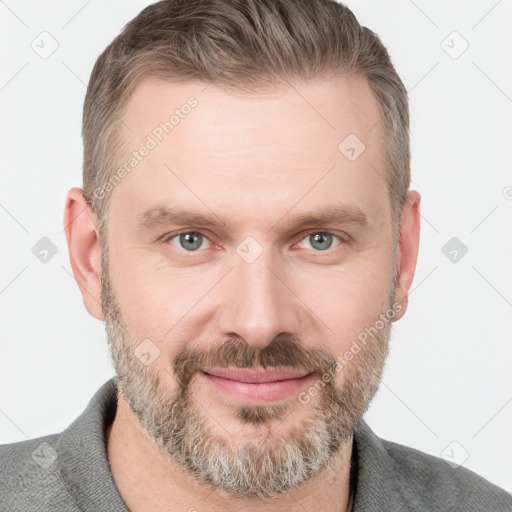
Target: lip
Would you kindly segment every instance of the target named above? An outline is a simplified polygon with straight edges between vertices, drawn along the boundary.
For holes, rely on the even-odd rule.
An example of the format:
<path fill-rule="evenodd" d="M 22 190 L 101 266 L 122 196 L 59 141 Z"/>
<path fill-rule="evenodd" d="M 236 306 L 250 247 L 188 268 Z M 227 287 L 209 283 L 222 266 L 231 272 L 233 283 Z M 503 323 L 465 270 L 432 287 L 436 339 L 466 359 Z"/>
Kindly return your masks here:
<path fill-rule="evenodd" d="M 297 394 L 304 388 L 315 380 L 315 374 L 307 371 L 287 370 L 268 370 L 229 368 L 213 368 L 198 372 L 201 376 L 212 387 L 230 398 L 249 404 L 267 403 L 285 399 L 292 395 Z"/>

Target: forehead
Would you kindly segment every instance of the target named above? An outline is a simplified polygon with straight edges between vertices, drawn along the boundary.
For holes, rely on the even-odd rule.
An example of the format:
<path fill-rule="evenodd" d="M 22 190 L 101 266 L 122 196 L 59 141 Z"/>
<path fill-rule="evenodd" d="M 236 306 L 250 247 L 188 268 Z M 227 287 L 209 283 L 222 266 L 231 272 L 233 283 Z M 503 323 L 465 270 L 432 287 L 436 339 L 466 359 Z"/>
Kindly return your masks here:
<path fill-rule="evenodd" d="M 199 82 L 184 82 L 174 84 L 154 79 L 143 80 L 137 87 L 127 103 L 123 117 L 125 140 L 133 147 L 147 134 L 153 134 L 155 138 L 159 138 L 158 128 L 170 121 L 174 142 L 187 143 L 181 147 L 182 152 L 200 144 L 205 151 L 229 151 L 234 146 L 273 139 L 277 142 L 304 142 L 304 137 L 317 136 L 313 142 L 316 148 L 324 140 L 326 147 L 332 148 L 348 134 L 353 133 L 370 144 L 377 140 L 381 134 L 380 111 L 366 78 L 353 76 L 340 76 L 327 80 L 276 86 L 271 92 L 256 94 L 237 92 L 228 92 L 213 85 Z M 230 132 L 230 140 L 223 139 L 222 134 Z M 192 101 L 196 106 L 188 108 Z M 168 134 L 164 129 L 164 137 Z"/>
<path fill-rule="evenodd" d="M 228 215 L 240 213 L 238 207 L 257 215 L 265 208 L 272 208 L 276 213 L 288 211 L 294 203 L 318 207 L 325 199 L 331 203 L 338 201 L 374 209 L 376 214 L 388 199 L 384 168 L 382 127 L 378 105 L 366 80 L 360 77 L 341 77 L 307 83 L 291 83 L 264 94 L 233 93 L 199 82 L 168 83 L 160 80 L 145 80 L 138 85 L 127 104 L 123 116 L 122 140 L 124 145 L 119 167 L 125 167 L 124 177 L 112 192 L 112 202 L 123 202 L 126 212 L 147 210 L 156 205 L 193 204 L 204 211 L 220 209 Z"/>

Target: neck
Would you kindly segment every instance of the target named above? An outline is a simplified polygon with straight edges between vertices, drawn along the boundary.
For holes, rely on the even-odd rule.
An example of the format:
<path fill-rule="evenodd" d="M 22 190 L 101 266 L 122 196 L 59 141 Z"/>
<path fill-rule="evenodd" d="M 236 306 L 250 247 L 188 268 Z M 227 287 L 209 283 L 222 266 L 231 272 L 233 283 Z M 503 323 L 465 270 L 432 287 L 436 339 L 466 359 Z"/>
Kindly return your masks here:
<path fill-rule="evenodd" d="M 114 422 L 107 428 L 106 435 L 107 452 L 112 473 L 120 494 L 131 512 L 142 512 L 168 509 L 171 503 L 174 510 L 207 510 L 211 512 L 218 512 L 228 510 L 260 511 L 291 512 L 307 510 L 321 510 L 327 512 L 349 512 L 352 508 L 352 498 L 350 494 L 350 464 L 352 452 L 352 440 L 342 446 L 332 463 L 318 475 L 305 483 L 299 488 L 278 497 L 263 500 L 258 498 L 235 497 L 215 490 L 199 481 L 159 450 L 145 431 L 137 418 L 120 396 Z"/>

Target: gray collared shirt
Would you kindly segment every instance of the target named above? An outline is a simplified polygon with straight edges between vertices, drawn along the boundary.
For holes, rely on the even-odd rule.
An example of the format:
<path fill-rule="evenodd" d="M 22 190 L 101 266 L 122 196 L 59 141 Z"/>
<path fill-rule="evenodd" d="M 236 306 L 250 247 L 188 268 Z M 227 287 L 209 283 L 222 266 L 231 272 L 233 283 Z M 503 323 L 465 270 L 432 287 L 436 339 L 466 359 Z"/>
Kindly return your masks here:
<path fill-rule="evenodd" d="M 90 511 L 126 512 L 128 509 L 117 488 L 110 469 L 105 446 L 105 430 L 114 418 L 117 404 L 117 391 L 114 379 L 110 379 L 96 393 L 83 413 L 62 433 L 0 446 L 0 512 L 67 512 Z M 495 511 L 512 512 L 512 495 L 464 467 L 453 468 L 443 460 L 408 447 L 384 440 L 376 435 L 362 418 L 355 428 L 352 464 L 352 473 L 355 489 L 354 512 L 471 511 Z"/>

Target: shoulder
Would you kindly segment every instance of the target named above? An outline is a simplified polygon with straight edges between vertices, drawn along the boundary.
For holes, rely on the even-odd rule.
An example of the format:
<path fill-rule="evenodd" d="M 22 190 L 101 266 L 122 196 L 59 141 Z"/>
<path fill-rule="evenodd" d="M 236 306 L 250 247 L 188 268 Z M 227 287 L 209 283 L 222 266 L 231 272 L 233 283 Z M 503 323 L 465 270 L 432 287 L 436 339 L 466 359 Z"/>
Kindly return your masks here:
<path fill-rule="evenodd" d="M 406 501 L 414 504 L 418 510 L 475 511 L 487 510 L 498 511 L 512 511 L 512 495 L 470 470 L 462 466 L 451 465 L 440 457 L 436 457 L 409 447 L 385 440 L 381 440 L 382 446 L 392 461 L 397 474 L 397 482 Z"/>
<path fill-rule="evenodd" d="M 463 466 L 453 466 L 443 459 L 397 443 L 383 439 L 376 435 L 362 417 L 354 430 L 354 466 L 357 470 L 357 482 L 354 511 L 359 512 L 389 511 L 398 512 L 479 512 L 483 511 L 504 512 L 512 512 L 512 495 Z"/>
<path fill-rule="evenodd" d="M 70 512 L 79 510 L 74 503 L 72 496 L 68 491 L 60 470 L 59 450 L 58 445 L 60 434 L 53 434 L 46 436 L 9 444 L 0 445 L 0 494 L 2 498 L 0 502 L 0 512 L 30 511 L 54 511 L 65 510 Z"/>

